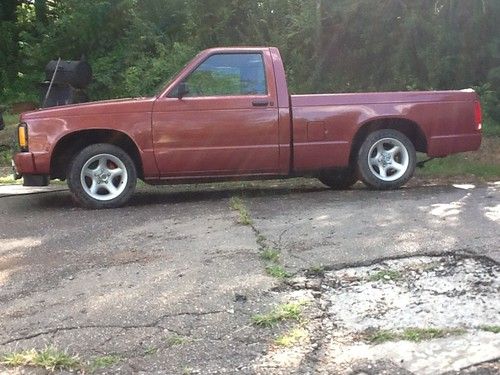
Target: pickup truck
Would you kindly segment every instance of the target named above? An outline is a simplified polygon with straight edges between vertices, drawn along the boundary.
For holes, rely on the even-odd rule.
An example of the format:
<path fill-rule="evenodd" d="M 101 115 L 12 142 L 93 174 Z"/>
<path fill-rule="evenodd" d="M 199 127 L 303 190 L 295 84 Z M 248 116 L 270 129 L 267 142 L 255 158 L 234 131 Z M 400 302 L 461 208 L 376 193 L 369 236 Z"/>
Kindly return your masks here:
<path fill-rule="evenodd" d="M 67 180 L 71 192 L 80 204 L 89 208 L 108 208 L 121 206 L 131 198 L 138 178 L 150 184 L 206 182 L 240 179 L 265 179 L 304 176 L 317 178 L 332 189 L 347 189 L 361 179 L 371 189 L 396 189 L 405 184 L 413 175 L 417 162 L 416 152 L 426 153 L 430 157 L 443 157 L 454 153 L 477 150 L 481 143 L 481 109 L 478 96 L 473 90 L 451 91 L 373 93 L 311 95 L 289 95 L 284 67 L 278 48 L 216 48 L 203 51 L 189 63 L 154 97 L 105 101 L 51 108 L 22 113 L 18 128 L 19 152 L 13 157 L 14 176 L 23 178 L 26 186 L 45 186 L 53 179 Z"/>

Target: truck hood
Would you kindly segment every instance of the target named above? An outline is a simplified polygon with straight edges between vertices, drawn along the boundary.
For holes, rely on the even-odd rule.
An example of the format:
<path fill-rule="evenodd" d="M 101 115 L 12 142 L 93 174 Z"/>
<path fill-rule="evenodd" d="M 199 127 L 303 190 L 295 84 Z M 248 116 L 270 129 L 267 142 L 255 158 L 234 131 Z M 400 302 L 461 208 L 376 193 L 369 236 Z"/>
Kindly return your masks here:
<path fill-rule="evenodd" d="M 78 104 L 54 107 L 22 113 L 20 118 L 21 122 L 33 119 L 70 117 L 79 116 L 120 113 L 129 113 L 148 112 L 152 111 L 153 104 L 156 98 L 153 97 L 149 98 L 132 98 L 113 100 L 101 101 Z"/>

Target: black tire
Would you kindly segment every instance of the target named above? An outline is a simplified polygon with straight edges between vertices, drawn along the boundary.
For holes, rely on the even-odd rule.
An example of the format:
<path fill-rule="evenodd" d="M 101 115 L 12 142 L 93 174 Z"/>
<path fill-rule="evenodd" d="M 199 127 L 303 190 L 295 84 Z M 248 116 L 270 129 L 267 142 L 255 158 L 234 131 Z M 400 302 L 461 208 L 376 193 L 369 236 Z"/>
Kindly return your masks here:
<path fill-rule="evenodd" d="M 398 189 L 409 181 L 414 173 L 416 165 L 416 152 L 413 143 L 402 133 L 396 130 L 390 129 L 382 129 L 369 134 L 362 144 L 358 152 L 357 162 L 358 172 L 361 179 L 368 187 L 380 190 L 385 190 Z"/>
<path fill-rule="evenodd" d="M 320 182 L 334 190 L 346 190 L 350 188 L 359 180 L 358 175 L 355 169 L 349 168 L 333 170 L 322 172 L 318 177 Z"/>
<path fill-rule="evenodd" d="M 67 179 L 69 188 L 77 202 L 84 207 L 92 209 L 102 209 L 119 207 L 127 203 L 134 192 L 137 180 L 137 174 L 135 164 L 127 153 L 116 145 L 102 143 L 88 146 L 75 155 L 69 166 L 67 174 Z M 84 170 L 87 172 L 94 172 L 90 175 L 84 175 Z"/>

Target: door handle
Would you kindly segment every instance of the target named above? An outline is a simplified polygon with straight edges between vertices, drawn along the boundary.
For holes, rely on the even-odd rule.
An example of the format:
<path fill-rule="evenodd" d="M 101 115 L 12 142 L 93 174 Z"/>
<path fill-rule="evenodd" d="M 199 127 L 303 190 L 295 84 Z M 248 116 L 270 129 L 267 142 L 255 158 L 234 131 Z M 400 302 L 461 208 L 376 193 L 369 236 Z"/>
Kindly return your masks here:
<path fill-rule="evenodd" d="M 269 104 L 269 100 L 265 99 L 257 99 L 252 101 L 252 105 L 256 107 L 267 107 Z"/>

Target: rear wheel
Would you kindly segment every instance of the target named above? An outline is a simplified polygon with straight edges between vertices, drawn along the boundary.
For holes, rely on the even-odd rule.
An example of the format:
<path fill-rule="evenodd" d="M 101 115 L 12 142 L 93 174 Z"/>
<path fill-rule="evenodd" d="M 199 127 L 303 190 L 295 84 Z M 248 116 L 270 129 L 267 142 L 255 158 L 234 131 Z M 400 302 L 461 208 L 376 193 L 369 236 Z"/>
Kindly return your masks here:
<path fill-rule="evenodd" d="M 369 134 L 359 149 L 357 163 L 360 177 L 365 184 L 371 188 L 383 190 L 396 189 L 404 185 L 413 175 L 416 165 L 416 152 L 413 144 L 405 135 L 398 131 L 391 129 L 382 129 Z"/>
<path fill-rule="evenodd" d="M 341 169 L 322 172 L 318 177 L 319 181 L 332 189 L 337 190 L 344 190 L 348 189 L 354 185 L 358 180 L 358 176 L 356 172 L 353 168 L 348 168 L 344 169 Z"/>
<path fill-rule="evenodd" d="M 98 209 L 101 208 L 113 208 L 121 206 L 129 200 L 135 189 L 137 178 L 136 168 L 132 160 L 127 153 L 117 146 L 109 144 L 96 144 L 87 147 L 78 153 L 74 158 L 69 168 L 68 175 L 68 185 L 76 200 L 82 205 L 88 208 Z"/>

